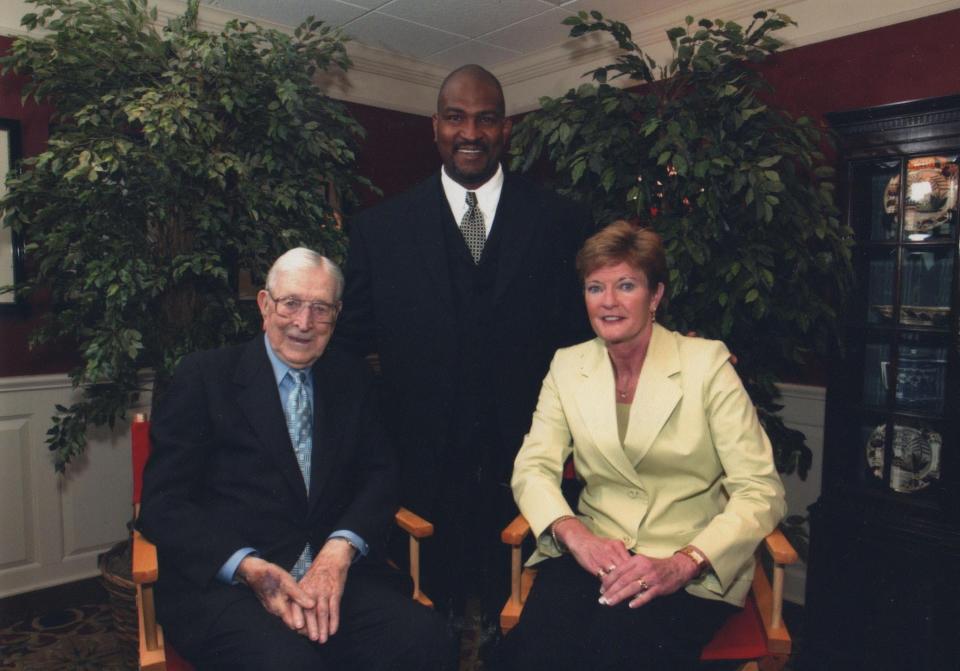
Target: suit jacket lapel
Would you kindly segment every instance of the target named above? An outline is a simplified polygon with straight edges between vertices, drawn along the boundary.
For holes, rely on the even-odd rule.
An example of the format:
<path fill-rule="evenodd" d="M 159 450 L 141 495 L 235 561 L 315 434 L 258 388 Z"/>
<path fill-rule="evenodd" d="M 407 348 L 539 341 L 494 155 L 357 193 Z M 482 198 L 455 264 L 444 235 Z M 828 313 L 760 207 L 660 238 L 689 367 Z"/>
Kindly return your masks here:
<path fill-rule="evenodd" d="M 626 455 L 621 445 L 618 432 L 615 402 L 615 384 L 612 366 L 609 361 L 605 346 L 601 340 L 594 339 L 595 347 L 588 351 L 581 362 L 580 374 L 584 380 L 575 393 L 577 404 L 597 449 L 617 472 L 630 481 L 635 481 L 637 477 L 636 470 Z"/>
<path fill-rule="evenodd" d="M 644 364 L 639 377 L 625 439 L 625 453 L 635 468 L 647 453 L 682 396 L 682 390 L 677 378 L 680 372 L 679 352 L 673 339 L 667 331 L 654 323 L 653 333 Z"/>
<path fill-rule="evenodd" d="M 249 342 L 234 376 L 234 382 L 242 387 L 237 396 L 237 401 L 248 420 L 263 448 L 272 458 L 299 502 L 306 507 L 307 497 L 304 482 L 291 444 L 275 378 L 266 352 L 263 336 L 258 336 Z"/>
<path fill-rule="evenodd" d="M 410 209 L 405 218 L 412 230 L 411 235 L 421 260 L 421 264 L 430 284 L 416 288 L 421 291 L 429 291 L 437 302 L 437 314 L 453 315 L 453 300 L 443 226 L 449 226 L 452 220 L 452 214 L 441 185 L 439 171 L 433 178 L 424 183 L 417 197 L 410 200 Z"/>
<path fill-rule="evenodd" d="M 311 486 L 309 494 L 309 504 L 311 509 L 316 506 L 325 483 L 333 470 L 334 461 L 342 439 L 342 426 L 337 422 L 327 420 L 337 416 L 335 404 L 339 398 L 331 388 L 330 375 L 325 374 L 329 367 L 322 356 L 314 365 L 312 369 L 314 400 L 314 415 L 313 448 L 311 463 Z"/>
<path fill-rule="evenodd" d="M 534 238 L 534 234 L 543 223 L 536 210 L 536 203 L 524 193 L 525 189 L 524 184 L 516 177 L 506 173 L 494 220 L 495 233 L 498 237 L 499 253 L 495 291 L 495 302 L 500 301 L 510 282 L 522 269 L 524 262 L 528 258 L 527 251 Z"/>

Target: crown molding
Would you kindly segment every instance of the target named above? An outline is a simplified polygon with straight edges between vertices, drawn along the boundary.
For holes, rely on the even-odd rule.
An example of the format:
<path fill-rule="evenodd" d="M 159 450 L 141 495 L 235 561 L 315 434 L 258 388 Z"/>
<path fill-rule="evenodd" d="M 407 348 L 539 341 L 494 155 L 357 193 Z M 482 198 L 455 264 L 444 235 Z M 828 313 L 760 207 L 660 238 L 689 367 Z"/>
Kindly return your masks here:
<path fill-rule="evenodd" d="M 346 48 L 353 66 L 346 72 L 322 73 L 316 80 L 329 96 L 347 101 L 419 115 L 432 115 L 436 108 L 436 98 L 439 87 L 447 73 L 445 68 L 392 52 L 368 46 L 356 41 L 349 41 Z"/>

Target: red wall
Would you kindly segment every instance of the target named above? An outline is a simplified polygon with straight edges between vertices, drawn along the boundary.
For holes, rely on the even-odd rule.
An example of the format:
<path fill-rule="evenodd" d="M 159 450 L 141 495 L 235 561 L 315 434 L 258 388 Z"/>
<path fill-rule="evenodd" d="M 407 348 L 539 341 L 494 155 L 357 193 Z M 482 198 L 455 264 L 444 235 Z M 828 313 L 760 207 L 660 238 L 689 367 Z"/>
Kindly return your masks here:
<path fill-rule="evenodd" d="M 772 100 L 789 111 L 820 117 L 824 112 L 848 110 L 910 100 L 960 93 L 960 9 L 945 13 L 793 49 L 776 55 L 762 66 L 762 71 L 776 91 Z"/>
<path fill-rule="evenodd" d="M 385 197 L 402 192 L 439 169 L 440 162 L 433 140 L 432 122 L 429 117 L 391 111 L 360 104 L 348 103 L 348 109 L 366 130 L 367 134 L 358 158 L 358 172 L 367 177 L 382 191 Z M 361 195 L 361 207 L 369 206 L 381 199 L 370 192 Z"/>
<path fill-rule="evenodd" d="M 793 112 L 821 117 L 823 113 L 914 99 L 960 93 L 960 9 L 930 17 L 786 51 L 774 57 L 761 68 L 776 90 L 771 101 Z M 351 111 L 369 132 L 358 159 L 358 169 L 382 189 L 385 196 L 398 193 L 435 171 L 439 166 L 429 118 L 350 103 Z M 68 369 L 71 361 L 65 352 L 52 348 L 30 353 L 25 343 L 33 318 L 0 313 L 0 376 L 61 372 Z M 20 106 L 20 81 L 7 77 L 0 79 L 0 116 L 22 121 L 24 154 L 39 152 L 46 142 L 48 111 L 34 106 Z M 378 200 L 370 194 L 361 196 L 365 206 Z M 0 36 L 0 52 L 7 48 L 11 40 Z M 42 304 L 33 305 L 32 314 L 42 312 Z"/>
<path fill-rule="evenodd" d="M 5 306 L 0 314 L 0 376 L 9 376 L 63 372 L 70 368 L 75 358 L 67 347 L 44 346 L 31 351 L 27 345 L 29 334 L 38 321 L 38 315 L 45 311 L 43 296 L 36 296 L 30 300 L 25 309 L 12 311 Z M 22 77 L 7 75 L 0 78 L 0 117 L 18 120 L 21 126 L 21 148 L 24 156 L 36 155 L 46 147 L 50 109 L 32 102 L 21 104 L 21 92 L 24 81 Z M 11 38 L 0 36 L 0 53 L 6 53 L 11 43 Z"/>

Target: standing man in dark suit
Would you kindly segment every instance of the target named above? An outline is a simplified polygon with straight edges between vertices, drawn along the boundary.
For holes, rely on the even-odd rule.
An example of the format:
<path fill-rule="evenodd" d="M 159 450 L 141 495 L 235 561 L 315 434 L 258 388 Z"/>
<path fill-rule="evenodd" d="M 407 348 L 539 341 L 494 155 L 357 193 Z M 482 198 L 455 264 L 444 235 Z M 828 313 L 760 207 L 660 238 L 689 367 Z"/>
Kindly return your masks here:
<path fill-rule="evenodd" d="M 512 462 L 530 422 L 540 385 L 555 350 L 589 336 L 573 262 L 587 229 L 587 217 L 578 207 L 516 175 L 505 174 L 499 162 L 513 124 L 506 116 L 502 88 L 494 76 L 479 66 L 467 65 L 451 73 L 442 84 L 433 121 L 434 137 L 443 165 L 441 171 L 413 188 L 359 215 L 350 225 L 347 286 L 337 343 L 362 354 L 379 353 L 387 423 L 400 452 L 401 502 L 435 523 L 436 534 L 424 553 L 426 591 L 447 613 L 460 614 L 466 593 L 479 594 L 490 625 L 507 591 L 507 561 L 498 530 L 516 514 L 509 487 Z"/>
<path fill-rule="evenodd" d="M 157 544 L 159 556 L 158 614 L 167 636 L 179 652 L 203 669 L 442 669 L 449 648 L 441 619 L 389 585 L 387 569 L 376 560 L 396 509 L 395 460 L 380 423 L 364 363 L 350 354 L 326 351 L 341 305 L 343 278 L 336 264 L 310 250 L 298 248 L 279 257 L 258 296 L 265 334 L 245 344 L 185 357 L 155 414 L 151 434 L 153 453 L 145 471 L 140 524 L 145 535 Z"/>

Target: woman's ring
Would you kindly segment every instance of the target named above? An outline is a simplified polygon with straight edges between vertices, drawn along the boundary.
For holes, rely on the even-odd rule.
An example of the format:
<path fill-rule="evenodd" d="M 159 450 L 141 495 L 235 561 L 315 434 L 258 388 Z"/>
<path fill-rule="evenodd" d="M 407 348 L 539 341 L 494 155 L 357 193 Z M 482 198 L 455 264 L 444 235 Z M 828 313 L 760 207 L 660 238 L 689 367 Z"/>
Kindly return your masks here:
<path fill-rule="evenodd" d="M 637 580 L 639 588 L 639 593 L 646 592 L 651 586 L 642 578 Z"/>
<path fill-rule="evenodd" d="M 601 568 L 597 572 L 597 577 L 602 580 L 603 578 L 606 574 L 605 570 Z"/>

